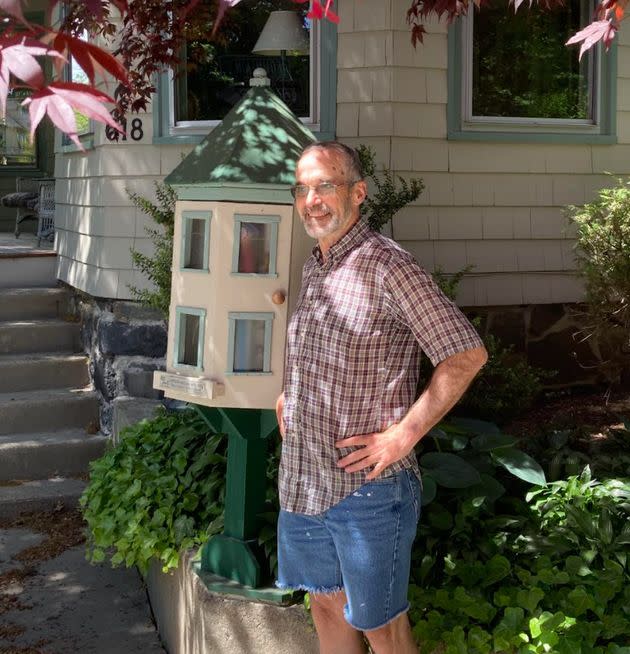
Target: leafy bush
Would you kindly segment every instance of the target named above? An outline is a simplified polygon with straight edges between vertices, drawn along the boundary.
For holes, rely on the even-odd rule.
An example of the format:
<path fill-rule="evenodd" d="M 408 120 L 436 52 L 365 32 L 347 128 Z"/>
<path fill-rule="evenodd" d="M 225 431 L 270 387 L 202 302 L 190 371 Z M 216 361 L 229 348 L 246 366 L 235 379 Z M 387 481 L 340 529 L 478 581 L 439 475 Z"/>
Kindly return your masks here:
<path fill-rule="evenodd" d="M 222 529 L 226 464 L 226 440 L 223 436 L 209 433 L 206 423 L 192 410 L 169 414 L 162 412 L 154 420 L 145 420 L 123 431 L 121 442 L 107 451 L 103 457 L 91 463 L 89 483 L 80 501 L 88 527 L 88 558 L 96 563 L 111 555 L 111 565 L 137 566 L 144 571 L 152 557 L 162 562 L 164 571 L 178 566 L 180 551 L 198 545 Z"/>
<path fill-rule="evenodd" d="M 513 346 L 506 346 L 498 338 L 488 333 L 483 339 L 488 355 L 488 360 L 460 401 L 456 411 L 482 418 L 502 422 L 521 414 L 532 406 L 542 390 L 542 378 L 550 376 L 550 372 L 531 366 L 522 355 L 515 352 Z M 473 319 L 473 324 L 478 327 L 478 322 Z"/>
<path fill-rule="evenodd" d="M 134 205 L 144 213 L 148 215 L 159 225 L 161 229 L 144 229 L 154 245 L 154 252 L 152 256 L 145 255 L 136 250 L 131 250 L 133 264 L 141 271 L 154 286 L 152 290 L 138 288 L 130 284 L 129 289 L 133 297 L 142 304 L 157 309 L 168 319 L 170 302 L 173 248 L 174 216 L 175 204 L 177 197 L 175 191 L 169 185 L 155 182 L 158 204 L 153 203 L 147 199 L 129 191 L 128 194 Z"/>
<path fill-rule="evenodd" d="M 527 497 L 530 506 L 515 496 L 496 498 L 480 495 L 464 502 L 450 523 L 426 517 L 421 530 L 428 547 L 417 549 L 410 592 L 415 636 L 426 652 L 439 651 L 445 654 L 488 654 L 493 651 L 508 654 L 542 653 L 557 654 L 630 654 L 630 577 L 627 558 L 629 540 L 630 486 L 627 479 L 600 483 L 592 480 L 587 467 L 582 475 L 532 491 Z"/>
<path fill-rule="evenodd" d="M 585 282 L 587 309 L 583 317 L 585 325 L 581 338 L 595 337 L 604 351 L 605 360 L 601 368 L 610 381 L 617 381 L 628 362 L 630 325 L 630 180 L 618 179 L 614 187 L 601 189 L 596 200 L 581 207 L 569 206 L 566 212 L 577 229 L 576 254 L 578 270 Z"/>
<path fill-rule="evenodd" d="M 514 477 L 506 479 L 513 486 L 516 478 L 531 484 L 542 485 L 546 484 L 545 474 L 540 465 L 531 457 L 519 449 L 515 438 L 505 434 L 493 423 L 467 418 L 450 417 L 438 424 L 420 442 L 418 448 L 418 459 L 423 481 L 423 505 L 431 504 L 437 495 L 436 504 L 431 506 L 431 511 L 443 513 L 443 509 L 452 516 L 458 512 L 462 500 L 467 500 L 472 497 L 497 499 L 505 493 L 506 489 L 499 481 L 505 471 Z M 448 497 L 455 500 L 455 505 L 444 507 L 440 504 L 445 489 Z M 437 494 L 437 487 L 442 487 L 442 494 Z"/>
<path fill-rule="evenodd" d="M 502 422 L 514 417 L 531 407 L 542 390 L 542 380 L 554 373 L 530 366 L 523 356 L 515 352 L 513 346 L 506 346 L 495 335 L 489 334 L 482 338 L 488 353 L 488 361 L 475 378 L 457 406 L 456 412 L 488 420 Z M 459 284 L 464 276 L 472 267 L 468 266 L 452 275 L 447 275 L 437 266 L 433 274 L 434 280 L 449 299 L 455 301 Z M 481 320 L 475 317 L 472 322 L 479 332 L 481 325 Z M 423 377 L 429 378 L 430 370 L 425 368 Z"/>
<path fill-rule="evenodd" d="M 418 198 L 424 189 L 424 185 L 421 179 L 412 179 L 408 182 L 400 176 L 394 176 L 388 168 L 377 174 L 375 162 L 375 151 L 369 146 L 359 145 L 357 149 L 359 156 L 364 177 L 372 182 L 374 189 L 368 196 L 361 206 L 361 214 L 366 220 L 371 229 L 379 231 L 388 223 L 399 210 Z"/>

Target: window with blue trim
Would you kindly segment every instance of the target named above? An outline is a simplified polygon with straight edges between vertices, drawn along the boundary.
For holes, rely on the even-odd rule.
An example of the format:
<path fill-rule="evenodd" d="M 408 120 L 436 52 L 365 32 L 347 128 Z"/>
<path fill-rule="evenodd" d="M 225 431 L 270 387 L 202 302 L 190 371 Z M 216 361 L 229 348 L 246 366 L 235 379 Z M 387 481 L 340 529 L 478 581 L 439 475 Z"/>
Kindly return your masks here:
<path fill-rule="evenodd" d="M 182 216 L 183 222 L 183 234 L 182 243 L 181 266 L 182 270 L 208 271 L 209 267 L 208 263 L 210 234 L 210 213 L 206 212 L 183 212 Z"/>
<path fill-rule="evenodd" d="M 260 275 L 275 276 L 277 272 L 276 264 L 279 216 L 250 216 L 235 214 L 234 246 L 232 261 L 232 274 Z"/>
<path fill-rule="evenodd" d="M 266 69 L 273 90 L 309 128 L 330 139 L 334 134 L 336 87 L 336 27 L 329 21 L 311 21 L 306 18 L 309 4 L 297 4 L 292 0 L 242 0 L 227 12 L 223 20 L 219 36 L 213 40 L 203 35 L 188 41 L 181 66 L 176 70 L 163 73 L 157 81 L 158 101 L 154 106 L 154 138 L 155 142 L 195 141 L 197 135 L 206 135 L 211 128 L 217 125 L 250 88 L 249 83 L 255 68 Z M 258 41 L 271 13 L 276 11 L 291 12 L 303 37 L 303 50 L 271 50 L 269 45 L 261 51 L 252 51 L 263 46 Z M 212 19 L 210 14 L 207 34 L 212 33 Z"/>
<path fill-rule="evenodd" d="M 261 312 L 247 312 L 245 313 L 228 313 L 229 325 L 228 364 L 227 374 L 271 374 L 271 345 L 273 313 Z"/>
<path fill-rule="evenodd" d="M 192 368 L 199 370 L 203 370 L 203 349 L 206 313 L 204 309 L 185 307 L 176 307 L 176 332 L 174 358 L 174 366 Z"/>
<path fill-rule="evenodd" d="M 579 60 L 579 48 L 565 46 L 567 39 L 591 20 L 592 4 L 587 0 L 571 0 L 543 11 L 525 6 L 515 13 L 498 0 L 491 0 L 480 10 L 471 11 L 449 35 L 449 133 L 451 137 L 466 133 L 490 134 L 494 132 L 533 134 L 559 134 L 596 137 L 614 134 L 613 106 L 614 80 L 610 70 L 615 68 L 611 54 L 602 54 L 599 48 L 592 48 Z"/>
<path fill-rule="evenodd" d="M 89 148 L 93 147 L 94 122 L 86 115 L 75 109 L 74 112 L 77 128 L 77 134 L 83 146 Z M 89 82 L 87 75 L 83 69 L 74 57 L 70 56 L 63 69 L 63 81 L 85 84 Z M 75 145 L 67 134 L 62 134 L 62 145 L 74 149 Z M 84 30 L 80 37 L 84 41 L 89 41 L 89 34 L 87 30 Z M 67 11 L 66 5 L 62 5 L 62 13 Z"/>

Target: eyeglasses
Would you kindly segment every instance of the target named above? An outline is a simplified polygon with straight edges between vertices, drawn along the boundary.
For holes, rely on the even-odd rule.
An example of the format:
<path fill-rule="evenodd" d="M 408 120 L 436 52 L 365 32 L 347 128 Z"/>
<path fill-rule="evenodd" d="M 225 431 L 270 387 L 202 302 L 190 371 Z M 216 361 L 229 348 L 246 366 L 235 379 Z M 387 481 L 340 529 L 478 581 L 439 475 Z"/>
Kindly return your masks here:
<path fill-rule="evenodd" d="M 333 194 L 339 186 L 350 186 L 358 182 L 357 181 L 347 182 L 336 184 L 329 182 L 323 182 L 315 186 L 312 186 L 304 184 L 297 184 L 291 187 L 290 191 L 294 198 L 302 198 L 306 197 L 311 189 L 319 196 L 328 196 Z"/>

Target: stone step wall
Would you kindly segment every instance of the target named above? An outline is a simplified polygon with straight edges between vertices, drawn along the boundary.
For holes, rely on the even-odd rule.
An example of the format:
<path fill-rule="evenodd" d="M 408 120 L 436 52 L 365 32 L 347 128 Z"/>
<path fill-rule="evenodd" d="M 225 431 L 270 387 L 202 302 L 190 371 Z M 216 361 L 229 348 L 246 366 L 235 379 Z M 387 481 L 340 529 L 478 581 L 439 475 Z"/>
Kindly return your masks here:
<path fill-rule="evenodd" d="M 153 389 L 153 370 L 165 370 L 165 359 L 167 343 L 167 324 L 158 311 L 146 308 L 134 302 L 99 299 L 74 290 L 73 309 L 81 324 L 81 340 L 83 348 L 90 358 L 90 375 L 95 388 L 101 396 L 101 430 L 107 434 L 111 434 L 114 400 L 119 397 L 130 397 L 162 400 L 163 392 Z"/>

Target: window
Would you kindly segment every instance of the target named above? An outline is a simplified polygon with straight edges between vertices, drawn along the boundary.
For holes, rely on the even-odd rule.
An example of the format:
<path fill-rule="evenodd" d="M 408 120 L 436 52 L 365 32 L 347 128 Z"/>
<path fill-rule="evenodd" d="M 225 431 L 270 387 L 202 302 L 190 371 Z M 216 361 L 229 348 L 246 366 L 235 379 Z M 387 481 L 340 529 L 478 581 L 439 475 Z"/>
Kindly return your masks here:
<path fill-rule="evenodd" d="M 30 120 L 28 107 L 22 106 L 22 102 L 30 94 L 24 89 L 11 89 L 7 98 L 6 113 L 0 120 L 0 164 L 4 166 L 34 166 L 36 162 L 36 150 L 35 143 L 30 143 Z"/>
<path fill-rule="evenodd" d="M 84 147 L 92 147 L 92 138 L 94 129 L 93 122 L 88 116 L 75 109 L 74 111 L 77 127 L 77 133 Z M 63 70 L 63 80 L 83 84 L 87 84 L 89 81 L 86 74 L 74 57 L 70 56 Z M 71 149 L 75 149 L 75 145 L 67 135 L 63 133 L 62 138 L 62 145 L 67 146 Z M 89 40 L 88 32 L 85 30 L 81 36 L 81 40 L 85 41 Z"/>
<path fill-rule="evenodd" d="M 235 214 L 234 245 L 232 264 L 232 274 L 250 274 L 276 276 L 276 260 L 279 216 L 250 216 Z"/>
<path fill-rule="evenodd" d="M 158 80 L 158 101 L 154 109 L 154 141 L 159 142 L 185 141 L 194 142 L 218 124 L 250 88 L 249 81 L 255 68 L 261 67 L 266 70 L 272 84 L 272 88 L 312 130 L 321 132 L 324 137 L 334 136 L 336 73 L 336 27 L 328 21 L 311 21 L 305 18 L 309 5 L 291 0 L 242 0 L 227 12 L 217 40 L 190 39 L 187 44 L 183 64 L 178 70 L 163 73 Z M 304 50 L 271 51 L 267 54 L 252 52 L 272 11 L 290 11 L 295 17 L 305 44 Z M 208 34 L 213 30 L 210 19 Z"/>
<path fill-rule="evenodd" d="M 182 243 L 181 266 L 182 270 L 208 271 L 209 244 L 210 234 L 210 214 L 206 212 L 187 211 L 182 213 L 183 223 L 183 234 Z"/>
<path fill-rule="evenodd" d="M 271 327 L 274 314 L 263 312 L 253 312 L 249 313 L 229 313 L 228 369 L 227 374 L 271 374 L 270 364 L 271 360 Z"/>
<path fill-rule="evenodd" d="M 593 6 L 586 0 L 571 0 L 544 10 L 523 6 L 517 13 L 498 0 L 491 0 L 480 10 L 473 10 L 449 36 L 449 137 L 477 136 L 483 138 L 493 133 L 521 135 L 529 141 L 533 135 L 565 135 L 567 141 L 577 137 L 600 137 L 613 135 L 613 108 L 610 95 L 614 86 L 614 53 L 602 54 L 599 47 L 591 49 L 578 61 L 579 48 L 564 45 L 569 37 L 590 21 Z"/>
<path fill-rule="evenodd" d="M 193 368 L 197 370 L 203 370 L 203 355 L 204 333 L 206 311 L 202 309 L 183 307 L 176 307 L 176 327 L 174 361 L 174 367 L 180 367 Z"/>

